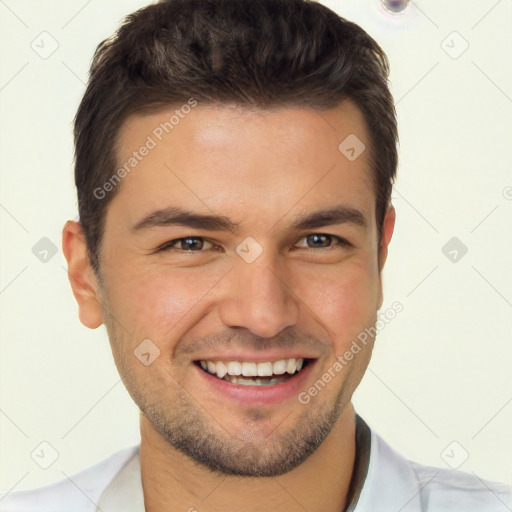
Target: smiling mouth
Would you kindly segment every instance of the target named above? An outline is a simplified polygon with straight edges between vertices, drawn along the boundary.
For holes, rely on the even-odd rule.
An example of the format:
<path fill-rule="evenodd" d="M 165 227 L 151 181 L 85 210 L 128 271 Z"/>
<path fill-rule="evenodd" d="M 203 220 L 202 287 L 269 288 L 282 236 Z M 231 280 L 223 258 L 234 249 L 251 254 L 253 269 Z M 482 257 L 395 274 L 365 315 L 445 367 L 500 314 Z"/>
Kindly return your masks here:
<path fill-rule="evenodd" d="M 237 385 L 258 386 L 268 386 L 286 382 L 298 375 L 309 364 L 314 360 L 312 359 L 293 358 L 291 359 L 282 359 L 274 361 L 257 362 L 237 361 L 216 361 L 206 360 L 194 361 L 205 373 Z"/>

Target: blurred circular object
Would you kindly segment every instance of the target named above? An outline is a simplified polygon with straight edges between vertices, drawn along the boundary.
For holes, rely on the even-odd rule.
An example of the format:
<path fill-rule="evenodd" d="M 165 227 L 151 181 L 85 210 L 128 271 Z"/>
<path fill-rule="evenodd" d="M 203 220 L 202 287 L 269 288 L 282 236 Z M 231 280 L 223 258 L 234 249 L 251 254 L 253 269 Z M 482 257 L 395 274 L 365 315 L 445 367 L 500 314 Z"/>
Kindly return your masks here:
<path fill-rule="evenodd" d="M 381 0 L 381 4 L 386 11 L 392 14 L 400 14 L 404 12 L 409 6 L 410 0 Z"/>

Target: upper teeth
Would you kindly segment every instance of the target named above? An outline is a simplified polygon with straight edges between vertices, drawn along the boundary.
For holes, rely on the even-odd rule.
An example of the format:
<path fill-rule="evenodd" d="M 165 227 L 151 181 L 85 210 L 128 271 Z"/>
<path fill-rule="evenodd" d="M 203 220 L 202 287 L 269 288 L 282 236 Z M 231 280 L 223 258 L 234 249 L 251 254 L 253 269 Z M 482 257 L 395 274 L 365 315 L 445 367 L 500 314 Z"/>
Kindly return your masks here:
<path fill-rule="evenodd" d="M 229 361 L 229 362 L 202 360 L 200 364 L 202 368 L 210 373 L 215 374 L 222 379 L 226 374 L 234 376 L 241 375 L 247 377 L 281 375 L 287 373 L 292 374 L 302 369 L 304 359 L 283 359 L 271 362 L 249 362 Z"/>

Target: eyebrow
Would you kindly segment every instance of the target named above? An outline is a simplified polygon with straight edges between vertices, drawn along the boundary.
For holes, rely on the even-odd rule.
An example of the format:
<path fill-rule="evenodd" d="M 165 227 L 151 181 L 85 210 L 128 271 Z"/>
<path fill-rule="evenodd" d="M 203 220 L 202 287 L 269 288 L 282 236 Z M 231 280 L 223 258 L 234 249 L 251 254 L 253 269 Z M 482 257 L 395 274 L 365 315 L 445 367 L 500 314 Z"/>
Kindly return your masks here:
<path fill-rule="evenodd" d="M 220 215 L 200 214 L 177 207 L 171 207 L 151 212 L 132 227 L 132 232 L 138 232 L 152 228 L 177 225 L 212 231 L 224 231 L 236 233 L 240 230 L 240 224 Z M 367 227 L 368 223 L 363 213 L 355 208 L 341 205 L 336 207 L 301 215 L 290 227 L 295 230 L 317 229 L 325 226 L 349 223 L 361 227 Z"/>
<path fill-rule="evenodd" d="M 132 232 L 142 231 L 150 228 L 177 225 L 213 231 L 228 231 L 234 233 L 238 231 L 240 225 L 223 216 L 204 214 L 200 214 L 176 207 L 171 207 L 152 212 L 133 226 Z"/>
<path fill-rule="evenodd" d="M 349 223 L 361 227 L 367 227 L 367 222 L 366 218 L 362 212 L 356 208 L 345 206 L 339 206 L 334 208 L 319 211 L 301 216 L 292 226 L 293 229 L 298 230 L 313 229 L 320 228 L 325 226 Z"/>

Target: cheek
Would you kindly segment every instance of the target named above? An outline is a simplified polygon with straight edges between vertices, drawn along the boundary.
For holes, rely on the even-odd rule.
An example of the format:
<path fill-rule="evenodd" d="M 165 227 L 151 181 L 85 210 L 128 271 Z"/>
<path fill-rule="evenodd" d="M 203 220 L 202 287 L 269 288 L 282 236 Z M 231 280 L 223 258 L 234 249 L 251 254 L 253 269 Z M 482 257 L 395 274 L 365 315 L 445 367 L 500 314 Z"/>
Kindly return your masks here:
<path fill-rule="evenodd" d="M 321 275 L 313 272 L 309 275 L 303 275 L 301 280 L 302 284 L 302 295 L 309 297 L 304 302 L 313 310 L 327 327 L 333 336 L 343 344 L 349 344 L 352 339 L 374 321 L 377 308 L 379 293 L 379 279 L 378 272 L 373 269 L 373 265 L 369 265 L 367 260 L 355 260 L 342 266 L 324 271 Z"/>
<path fill-rule="evenodd" d="M 134 265 L 116 269 L 116 274 L 108 284 L 115 302 L 116 313 L 124 320 L 128 329 L 145 337 L 160 339 L 175 328 L 179 330 L 181 322 L 186 319 L 188 313 L 198 306 L 203 298 L 222 276 L 222 272 L 211 269 L 179 269 L 158 265 L 150 265 L 138 268 Z"/>

